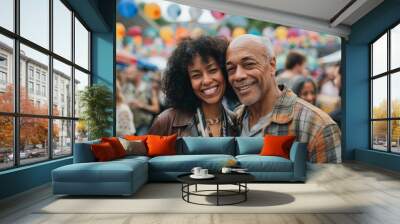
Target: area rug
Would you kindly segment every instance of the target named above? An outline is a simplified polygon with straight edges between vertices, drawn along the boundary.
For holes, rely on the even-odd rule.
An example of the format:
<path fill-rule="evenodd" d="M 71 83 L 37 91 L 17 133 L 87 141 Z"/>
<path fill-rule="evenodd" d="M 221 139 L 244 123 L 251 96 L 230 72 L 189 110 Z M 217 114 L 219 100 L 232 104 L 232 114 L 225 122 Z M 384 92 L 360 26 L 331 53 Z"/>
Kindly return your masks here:
<path fill-rule="evenodd" d="M 249 189 L 247 201 L 236 205 L 216 206 L 208 206 L 191 204 L 182 200 L 181 193 L 181 185 L 176 183 L 152 183 L 144 185 L 135 195 L 129 197 L 78 197 L 66 196 L 58 197 L 53 201 L 37 210 L 35 213 L 78 214 L 99 214 L 154 213 L 360 213 L 360 206 L 344 200 L 333 193 L 316 184 L 287 184 L 277 183 L 267 184 L 263 183 L 248 184 Z M 199 197 L 201 196 L 191 196 L 191 200 L 198 203 L 203 203 L 212 204 L 216 202 L 215 196 Z M 215 189 L 214 185 L 201 185 L 197 190 L 208 190 Z M 241 198 L 230 197 L 224 197 L 222 203 L 228 203 Z M 228 190 L 234 186 L 223 188 Z"/>

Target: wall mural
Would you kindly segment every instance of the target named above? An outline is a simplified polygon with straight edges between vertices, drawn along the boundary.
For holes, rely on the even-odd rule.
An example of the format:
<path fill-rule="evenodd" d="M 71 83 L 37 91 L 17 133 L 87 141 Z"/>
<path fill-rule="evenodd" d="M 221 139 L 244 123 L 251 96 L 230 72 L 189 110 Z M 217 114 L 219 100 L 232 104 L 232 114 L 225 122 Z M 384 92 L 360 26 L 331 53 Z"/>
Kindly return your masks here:
<path fill-rule="evenodd" d="M 119 0 L 117 4 L 116 38 L 117 42 L 117 136 L 155 134 L 160 135 L 197 136 L 209 137 L 222 136 L 249 136 L 260 137 L 266 135 L 295 135 L 298 141 L 308 142 L 309 160 L 316 162 L 334 161 L 340 162 L 341 85 L 340 52 L 340 37 L 252 19 L 236 15 L 229 15 L 222 12 L 205 10 L 161 0 Z"/>

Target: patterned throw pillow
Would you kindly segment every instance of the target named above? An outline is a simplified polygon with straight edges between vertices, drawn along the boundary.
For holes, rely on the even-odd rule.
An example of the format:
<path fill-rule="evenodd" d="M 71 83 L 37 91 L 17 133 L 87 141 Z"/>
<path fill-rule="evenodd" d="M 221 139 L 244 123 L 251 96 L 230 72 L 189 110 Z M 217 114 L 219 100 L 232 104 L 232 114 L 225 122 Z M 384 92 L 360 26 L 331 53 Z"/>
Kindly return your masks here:
<path fill-rule="evenodd" d="M 147 154 L 147 150 L 144 142 L 140 140 L 127 140 L 123 138 L 119 138 L 119 139 L 125 150 L 127 155 L 131 155 L 146 156 Z"/>

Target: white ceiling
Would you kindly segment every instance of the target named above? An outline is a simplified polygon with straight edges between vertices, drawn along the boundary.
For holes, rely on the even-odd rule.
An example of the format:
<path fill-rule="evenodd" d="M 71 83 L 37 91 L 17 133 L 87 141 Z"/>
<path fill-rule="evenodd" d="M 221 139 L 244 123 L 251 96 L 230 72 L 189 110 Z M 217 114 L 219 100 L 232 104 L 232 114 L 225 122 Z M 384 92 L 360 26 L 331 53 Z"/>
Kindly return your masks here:
<path fill-rule="evenodd" d="M 251 0 L 247 1 L 243 0 L 172 0 L 172 1 L 190 6 L 212 10 L 218 10 L 231 15 L 239 15 L 251 18 L 263 20 L 283 25 L 291 26 L 319 32 L 323 32 L 347 38 L 351 31 L 350 26 L 378 5 L 384 0 Z M 338 14 L 348 4 L 350 5 L 342 13 Z M 334 20 L 336 14 L 338 19 Z"/>

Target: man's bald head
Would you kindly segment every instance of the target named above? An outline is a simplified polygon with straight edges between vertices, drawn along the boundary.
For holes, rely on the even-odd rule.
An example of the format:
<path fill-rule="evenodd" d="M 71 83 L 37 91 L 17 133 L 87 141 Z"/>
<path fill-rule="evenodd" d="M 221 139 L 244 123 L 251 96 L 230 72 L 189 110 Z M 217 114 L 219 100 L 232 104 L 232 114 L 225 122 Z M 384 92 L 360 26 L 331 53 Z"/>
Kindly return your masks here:
<path fill-rule="evenodd" d="M 228 50 L 234 48 L 249 48 L 256 51 L 262 51 L 258 53 L 260 53 L 265 54 L 268 59 L 271 59 L 275 57 L 275 55 L 272 48 L 272 45 L 268 38 L 263 37 L 250 34 L 245 34 L 233 39 L 229 45 Z"/>
<path fill-rule="evenodd" d="M 262 104 L 267 94 L 276 89 L 275 75 L 276 61 L 270 43 L 268 39 L 252 35 L 242 35 L 232 41 L 227 49 L 226 58 L 226 67 L 228 75 L 228 80 L 239 99 L 244 105 L 248 106 Z"/>

